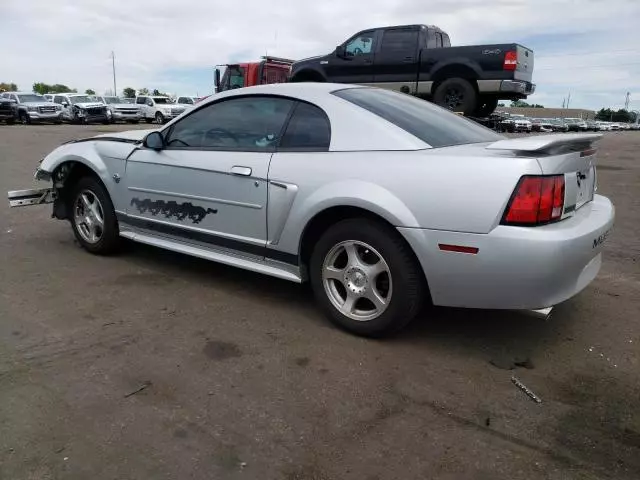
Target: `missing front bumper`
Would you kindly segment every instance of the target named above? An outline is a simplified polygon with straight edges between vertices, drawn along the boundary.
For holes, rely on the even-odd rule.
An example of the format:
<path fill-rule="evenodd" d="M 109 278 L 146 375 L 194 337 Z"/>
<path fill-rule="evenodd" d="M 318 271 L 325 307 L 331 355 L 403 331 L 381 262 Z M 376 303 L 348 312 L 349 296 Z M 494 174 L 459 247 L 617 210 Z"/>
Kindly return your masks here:
<path fill-rule="evenodd" d="M 10 207 L 18 207 L 36 205 L 53 203 L 55 199 L 55 193 L 53 188 L 46 188 L 42 189 L 31 189 L 11 191 L 7 193 Z"/>

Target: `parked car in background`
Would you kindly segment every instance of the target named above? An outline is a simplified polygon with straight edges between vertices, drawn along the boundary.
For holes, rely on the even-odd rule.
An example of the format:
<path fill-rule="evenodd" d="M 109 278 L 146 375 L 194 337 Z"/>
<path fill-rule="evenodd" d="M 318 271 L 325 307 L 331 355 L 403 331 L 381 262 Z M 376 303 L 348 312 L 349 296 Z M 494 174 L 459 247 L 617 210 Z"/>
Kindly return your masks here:
<path fill-rule="evenodd" d="M 176 105 L 181 105 L 186 107 L 195 105 L 198 101 L 200 97 L 188 96 L 178 96 L 176 100 Z"/>
<path fill-rule="evenodd" d="M 611 129 L 611 125 L 607 122 L 598 121 L 597 123 L 600 131 L 610 131 Z"/>
<path fill-rule="evenodd" d="M 368 29 L 357 33 L 335 48 L 332 53 L 295 62 L 291 68 L 291 82 L 329 82 L 365 84 L 398 91 L 429 100 L 450 110 L 474 117 L 487 117 L 494 111 L 500 99 L 513 100 L 523 99 L 535 92 L 535 86 L 532 82 L 535 52 L 517 43 L 463 46 L 452 47 L 449 36 L 446 32 L 433 25 L 405 25 Z"/>
<path fill-rule="evenodd" d="M 532 127 L 532 131 L 535 132 L 547 133 L 553 131 L 552 122 L 548 119 L 544 119 L 539 118 L 535 119 L 531 119 Z"/>
<path fill-rule="evenodd" d="M 66 121 L 73 123 L 96 123 L 98 122 L 107 124 L 110 122 L 106 105 L 101 102 L 96 100 L 85 94 L 64 93 L 55 95 L 53 101 L 56 104 L 62 106 L 62 118 Z"/>
<path fill-rule="evenodd" d="M 619 125 L 614 123 L 610 123 L 609 126 L 611 131 L 618 131 L 620 130 L 620 126 Z"/>
<path fill-rule="evenodd" d="M 600 130 L 600 126 L 596 121 L 588 120 L 585 122 L 587 125 L 587 130 L 594 131 L 598 131 Z"/>
<path fill-rule="evenodd" d="M 184 105 L 176 105 L 171 98 L 164 96 L 138 96 L 136 99 L 136 104 L 141 108 L 142 114 L 142 118 L 148 123 L 154 122 L 158 124 L 163 124 L 172 119 L 182 114 L 186 109 Z"/>
<path fill-rule="evenodd" d="M 125 102 L 120 97 L 114 96 L 94 96 L 95 99 L 105 104 L 107 108 L 107 113 L 111 122 L 115 122 L 122 121 L 130 123 L 138 123 L 143 117 L 140 107 L 130 102 Z"/>
<path fill-rule="evenodd" d="M 18 117 L 18 109 L 16 101 L 8 97 L 4 97 L 0 96 L 0 122 L 3 121 L 9 125 L 14 124 Z"/>
<path fill-rule="evenodd" d="M 515 118 L 514 121 L 514 130 L 515 132 L 524 133 L 531 133 L 532 131 L 532 123 L 529 119 L 525 118 Z"/>
<path fill-rule="evenodd" d="M 615 220 L 611 200 L 595 193 L 597 134 L 505 138 L 465 118 L 408 95 L 377 88 L 339 84 L 301 84 L 285 83 L 221 92 L 163 128 L 109 133 L 64 144 L 49 153 L 39 165 L 34 178 L 47 182 L 47 188 L 7 194 L 12 206 L 53 202 L 53 217 L 68 221 L 80 246 L 95 255 L 116 251 L 121 237 L 295 282 L 309 282 L 320 307 L 335 324 L 359 335 L 381 336 L 402 328 L 419 313 L 424 300 L 440 306 L 495 309 L 547 309 L 576 295 L 593 281 L 600 269 L 604 244 Z M 390 175 L 390 164 L 403 166 Z"/>
<path fill-rule="evenodd" d="M 588 130 L 588 126 L 586 122 L 580 119 L 570 118 L 566 118 L 565 121 L 569 131 L 580 132 L 584 132 Z"/>
<path fill-rule="evenodd" d="M 553 132 L 568 132 L 568 127 L 562 119 L 550 119 L 549 122 L 551 126 Z"/>
<path fill-rule="evenodd" d="M 23 124 L 29 124 L 35 122 L 46 122 L 61 123 L 62 119 L 62 107 L 54 105 L 46 100 L 44 96 L 36 93 L 26 92 L 4 92 L 1 96 L 14 100 L 17 105 L 17 110 L 18 120 Z"/>

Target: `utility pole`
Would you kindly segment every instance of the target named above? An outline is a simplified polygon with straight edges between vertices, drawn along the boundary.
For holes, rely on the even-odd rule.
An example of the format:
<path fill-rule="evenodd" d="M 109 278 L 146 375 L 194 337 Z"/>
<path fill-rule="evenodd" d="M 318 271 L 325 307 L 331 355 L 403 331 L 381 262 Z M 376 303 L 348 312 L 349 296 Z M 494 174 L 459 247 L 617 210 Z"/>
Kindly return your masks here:
<path fill-rule="evenodd" d="M 626 93 L 625 102 L 625 110 L 629 111 L 628 110 L 630 99 L 630 92 L 628 92 Z"/>
<path fill-rule="evenodd" d="M 569 92 L 567 100 L 566 107 L 568 110 L 569 106 L 571 97 L 571 93 Z"/>
<path fill-rule="evenodd" d="M 113 50 L 111 53 L 112 61 L 113 81 L 113 88 L 114 90 L 113 95 L 116 96 L 118 95 L 117 90 L 116 83 L 116 79 L 115 60 L 115 54 Z"/>

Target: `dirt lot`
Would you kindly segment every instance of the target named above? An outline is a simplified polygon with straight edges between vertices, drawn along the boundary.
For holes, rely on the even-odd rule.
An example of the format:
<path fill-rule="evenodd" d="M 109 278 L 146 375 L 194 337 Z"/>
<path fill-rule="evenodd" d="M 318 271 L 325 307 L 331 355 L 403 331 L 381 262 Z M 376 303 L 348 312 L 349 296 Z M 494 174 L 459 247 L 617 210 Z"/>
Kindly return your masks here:
<path fill-rule="evenodd" d="M 49 206 L 10 210 L 5 200 L 0 207 L 0 479 L 280 479 L 284 480 L 373 479 L 640 479 L 640 171 L 640 132 L 608 133 L 600 144 L 599 192 L 611 197 L 617 208 L 617 224 L 606 245 L 604 266 L 596 281 L 580 295 L 558 307 L 548 323 L 516 312 L 478 312 L 444 309 L 428 312 L 394 340 L 374 341 L 353 337 L 330 326 L 315 309 L 309 291 L 304 287 L 143 246 L 130 246 L 113 258 L 92 257 L 79 248 L 67 223 L 51 220 Z M 29 187 L 37 161 L 62 141 L 122 127 L 0 126 L 0 191 Z M 510 382 L 514 374 L 543 399 L 541 405 L 533 402 Z M 504 369 L 515 361 L 530 368 Z"/>

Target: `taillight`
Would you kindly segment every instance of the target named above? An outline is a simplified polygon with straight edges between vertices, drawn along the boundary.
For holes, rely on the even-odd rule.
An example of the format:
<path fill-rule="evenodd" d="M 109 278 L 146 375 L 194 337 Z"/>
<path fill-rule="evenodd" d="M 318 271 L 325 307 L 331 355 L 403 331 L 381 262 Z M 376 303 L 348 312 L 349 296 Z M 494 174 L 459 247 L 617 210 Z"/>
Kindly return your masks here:
<path fill-rule="evenodd" d="M 504 71 L 505 70 L 516 70 L 517 68 L 517 60 L 518 58 L 517 51 L 507 51 L 505 54 L 503 66 Z"/>
<path fill-rule="evenodd" d="M 549 223 L 561 219 L 564 203 L 564 192 L 565 188 L 564 175 L 554 175 L 552 176 L 523 176 L 518 183 L 503 217 L 502 224 L 511 225 L 525 225 L 529 226 Z"/>

